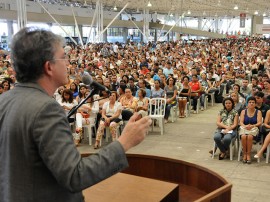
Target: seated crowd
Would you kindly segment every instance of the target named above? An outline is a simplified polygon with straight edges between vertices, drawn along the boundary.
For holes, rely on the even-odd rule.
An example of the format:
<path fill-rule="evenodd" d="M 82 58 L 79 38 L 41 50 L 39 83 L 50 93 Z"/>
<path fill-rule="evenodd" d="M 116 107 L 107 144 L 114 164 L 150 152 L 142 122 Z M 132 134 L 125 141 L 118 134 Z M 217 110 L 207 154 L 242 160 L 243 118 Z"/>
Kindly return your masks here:
<path fill-rule="evenodd" d="M 90 97 L 74 116 L 70 117 L 70 122 L 76 121 L 75 125 L 78 136 L 74 138 L 77 145 L 81 138 L 83 124 L 89 124 L 96 118 L 96 141 L 94 147 L 98 149 L 105 127 L 109 127 L 113 140 L 117 137 L 117 126 L 123 120 L 128 120 L 135 111 L 140 114 L 139 118 L 148 115 L 149 98 L 165 98 L 166 102 L 164 122 L 168 123 L 171 109 L 177 106 L 179 110 L 179 118 L 185 118 L 187 105 L 189 103 L 195 115 L 199 110 L 205 110 L 205 101 L 212 99 L 223 104 L 224 108 L 218 113 L 217 124 L 218 128 L 215 133 L 214 139 L 220 151 L 219 159 L 224 159 L 228 153 L 229 145 L 239 131 L 243 148 L 243 162 L 250 163 L 251 159 L 250 152 L 254 141 L 258 142 L 261 138 L 265 139 L 270 129 L 269 123 L 270 119 L 269 105 L 270 101 L 270 59 L 269 40 L 261 38 L 248 38 L 244 39 L 222 39 L 200 40 L 189 43 L 182 41 L 164 43 L 160 42 L 147 44 L 140 46 L 132 42 L 127 44 L 111 43 L 90 44 L 85 48 L 69 44 L 64 48 L 68 58 L 67 67 L 69 73 L 68 77 L 69 81 L 66 85 L 59 88 L 55 93 L 55 98 L 68 114 L 70 109 L 85 99 L 89 93 L 89 88 L 82 83 L 82 77 L 87 74 L 91 75 L 96 81 L 105 86 L 112 92 L 110 96 L 106 91 L 97 92 L 95 99 Z M 8 56 L 0 55 L 0 71 L 1 75 L 0 94 L 12 88 L 17 81 Z M 256 159 L 261 157 L 265 151 L 265 147 L 264 150 L 255 155 Z M 262 128 L 262 117 L 264 124 Z M 267 144 L 270 142 L 267 137 Z"/>

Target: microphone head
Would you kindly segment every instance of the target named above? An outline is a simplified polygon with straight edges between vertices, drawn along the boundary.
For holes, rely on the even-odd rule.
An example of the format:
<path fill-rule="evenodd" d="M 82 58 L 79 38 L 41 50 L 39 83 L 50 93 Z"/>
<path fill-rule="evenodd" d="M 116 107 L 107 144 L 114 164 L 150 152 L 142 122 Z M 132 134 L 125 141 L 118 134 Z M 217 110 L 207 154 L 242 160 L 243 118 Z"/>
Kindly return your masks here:
<path fill-rule="evenodd" d="M 84 74 L 82 78 L 82 82 L 86 85 L 91 85 L 93 81 L 92 77 L 88 74 Z"/>

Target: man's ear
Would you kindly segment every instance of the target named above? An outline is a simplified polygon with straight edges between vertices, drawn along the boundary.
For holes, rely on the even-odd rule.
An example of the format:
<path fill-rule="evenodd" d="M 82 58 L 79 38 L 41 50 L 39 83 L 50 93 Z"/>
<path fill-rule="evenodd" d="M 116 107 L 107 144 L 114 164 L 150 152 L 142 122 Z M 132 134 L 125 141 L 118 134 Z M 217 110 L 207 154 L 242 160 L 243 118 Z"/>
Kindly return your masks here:
<path fill-rule="evenodd" d="M 44 74 L 50 76 L 53 74 L 52 71 L 52 63 L 50 61 L 46 61 L 43 67 L 44 69 Z"/>

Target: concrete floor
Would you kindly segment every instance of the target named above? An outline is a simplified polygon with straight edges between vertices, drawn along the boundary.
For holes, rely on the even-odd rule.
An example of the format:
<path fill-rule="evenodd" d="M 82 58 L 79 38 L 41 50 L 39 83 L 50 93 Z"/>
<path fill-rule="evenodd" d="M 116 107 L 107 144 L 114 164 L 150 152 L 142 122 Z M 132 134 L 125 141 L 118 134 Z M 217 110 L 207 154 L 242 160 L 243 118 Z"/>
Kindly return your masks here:
<path fill-rule="evenodd" d="M 209 106 L 208 110 L 203 111 L 198 114 L 191 114 L 191 116 L 187 118 L 181 119 L 178 118 L 175 123 L 169 123 L 165 125 L 165 134 L 161 137 L 157 127 L 154 128 L 154 132 L 150 132 L 142 143 L 128 152 L 129 153 L 144 154 L 168 157 L 170 158 L 179 159 L 206 167 L 222 175 L 225 179 L 233 184 L 232 195 L 232 202 L 266 202 L 270 201 L 270 194 L 269 190 L 270 182 L 270 164 L 266 164 L 265 159 L 261 159 L 261 163 L 257 163 L 254 158 L 251 165 L 243 164 L 237 161 L 237 157 L 235 153 L 233 162 L 228 159 L 220 161 L 217 158 L 217 154 L 213 160 L 208 152 L 213 147 L 213 134 L 216 128 L 216 120 L 218 111 L 222 108 L 222 104 L 215 104 L 213 107 Z M 93 148 L 85 144 L 78 147 L 79 151 L 84 152 L 96 152 Z M 255 153 L 254 149 L 252 157 Z"/>

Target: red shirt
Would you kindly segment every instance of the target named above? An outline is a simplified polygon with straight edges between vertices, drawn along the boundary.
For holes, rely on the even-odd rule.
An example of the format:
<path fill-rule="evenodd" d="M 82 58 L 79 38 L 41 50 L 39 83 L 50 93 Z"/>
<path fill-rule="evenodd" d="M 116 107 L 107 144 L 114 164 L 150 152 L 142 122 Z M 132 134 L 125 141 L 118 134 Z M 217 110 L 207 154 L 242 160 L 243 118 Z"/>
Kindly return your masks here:
<path fill-rule="evenodd" d="M 149 71 L 150 73 L 149 69 L 145 68 L 146 69 L 142 69 L 140 72 L 140 74 L 146 75 Z"/>
<path fill-rule="evenodd" d="M 191 82 L 193 81 L 189 82 L 189 86 L 191 87 L 191 92 L 197 91 L 200 90 L 200 85 L 199 81 L 195 82 Z M 199 93 L 198 93 L 199 95 L 201 94 Z"/>

